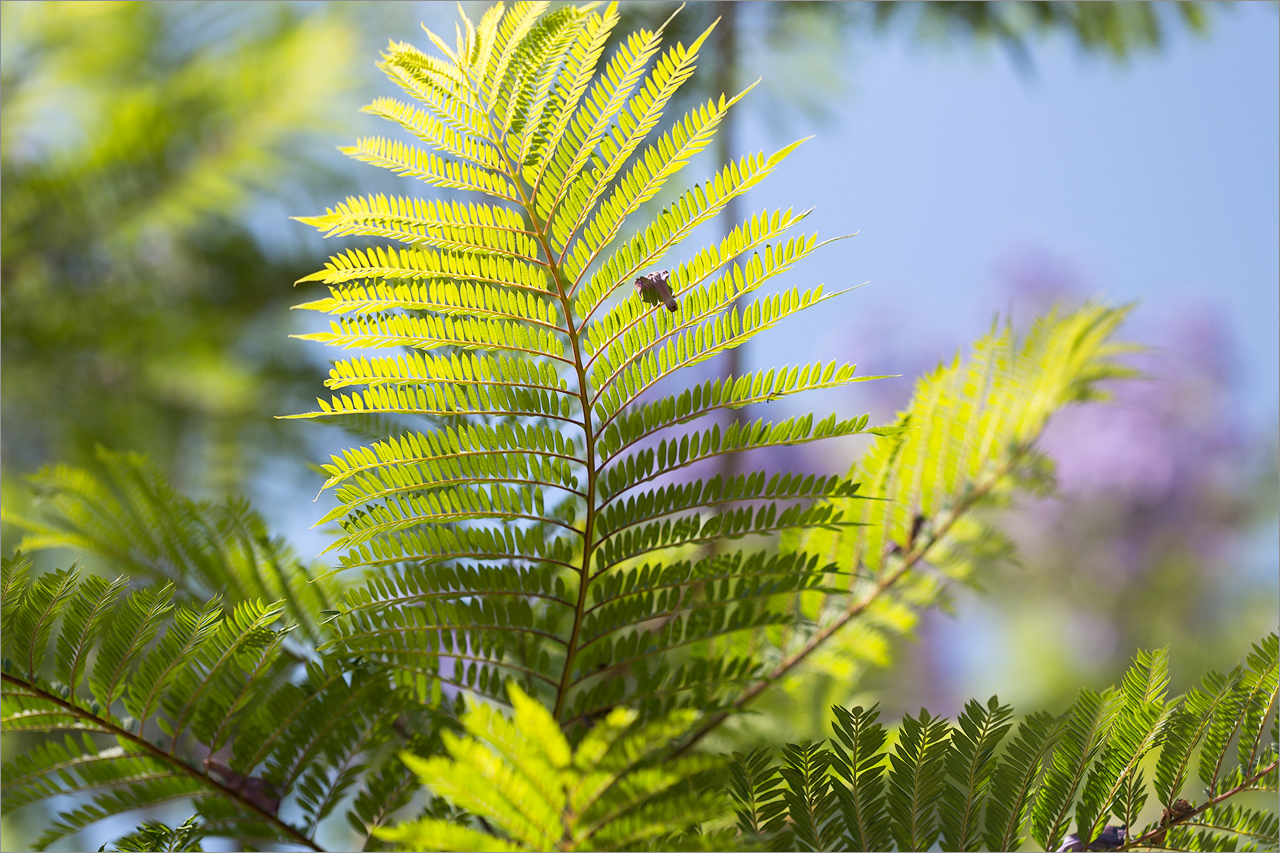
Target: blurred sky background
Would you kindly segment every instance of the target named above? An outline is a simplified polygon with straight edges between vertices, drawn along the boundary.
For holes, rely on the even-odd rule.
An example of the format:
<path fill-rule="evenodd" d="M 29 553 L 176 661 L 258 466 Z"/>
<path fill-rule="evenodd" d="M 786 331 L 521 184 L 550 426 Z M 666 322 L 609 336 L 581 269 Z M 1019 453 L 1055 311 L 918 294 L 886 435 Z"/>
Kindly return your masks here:
<path fill-rule="evenodd" d="M 1244 647 L 1280 621 L 1277 433 L 1280 426 L 1280 18 L 1274 3 L 1214 4 L 1206 35 L 1171 25 L 1158 47 L 1117 59 L 1060 34 L 1028 39 L 1023 53 L 954 32 L 896 24 L 835 26 L 827 16 L 860 15 L 870 6 L 806 5 L 781 49 L 770 41 L 775 12 L 763 2 L 738 8 L 740 84 L 766 77 L 737 114 L 736 155 L 814 136 L 744 202 L 743 213 L 778 207 L 815 208 L 804 226 L 824 237 L 858 232 L 805 260 L 782 284 L 860 287 L 825 313 L 806 312 L 752 343 L 746 367 L 846 358 L 866 373 L 902 376 L 788 403 L 886 421 L 906 402 L 914 376 L 952 356 L 1006 315 L 1023 324 L 1059 299 L 1139 303 L 1123 337 L 1150 347 L 1136 362 L 1149 377 L 1118 390 L 1114 405 L 1073 411 L 1052 427 L 1045 443 L 1059 461 L 1062 496 L 1022 507 L 1006 519 L 1022 550 L 1022 566 L 991 567 L 984 593 L 961 591 L 952 614 L 931 613 L 864 689 L 893 709 L 955 713 L 971 694 L 1057 710 L 1078 687 L 1110 684 L 1137 647 L 1172 644 L 1175 690 L 1205 667 L 1229 668 Z M 198 242 L 169 281 L 163 252 L 147 271 L 156 281 L 128 310 L 155 310 L 154 338 L 112 343 L 131 352 L 175 329 L 175 349 L 210 330 L 174 324 L 154 294 L 205 287 L 204 325 L 236 323 L 233 336 L 208 338 L 196 380 L 157 369 L 152 391 L 120 385 L 121 415 L 92 429 L 87 410 L 108 388 L 94 378 L 81 401 L 48 397 L 90 374 L 101 357 L 91 350 L 47 376 L 34 366 L 66 351 L 75 316 L 46 327 L 27 320 L 32 306 L 93 315 L 93 276 L 67 290 L 27 274 L 23 198 L 72 205 L 47 191 L 16 195 L 55 139 L 58 125 L 22 125 L 6 112 L 3 337 L 4 500 L 26 502 L 17 478 L 44 463 L 91 459 L 92 442 L 149 451 L 182 486 L 203 497 L 241 488 L 304 555 L 323 551 L 329 535 L 309 527 L 328 505 L 312 502 L 322 478 L 303 464 L 351 442 L 314 425 L 268 419 L 310 407 L 327 357 L 320 346 L 284 338 L 310 321 L 286 310 L 311 295 L 290 286 L 339 247 L 286 217 L 317 212 L 352 192 L 424 193 L 423 187 L 345 160 L 335 149 L 361 135 L 397 132 L 355 109 L 393 88 L 372 66 L 389 37 L 429 47 L 417 21 L 451 34 L 457 11 L 451 3 L 247 4 L 164 4 L 167 31 L 201 56 L 227 54 L 273 27 L 323 26 L 333 55 L 298 52 L 293 68 L 322 62 L 327 82 L 288 96 L 306 129 L 286 155 L 260 164 L 251 190 L 218 209 L 217 240 Z M 29 4 L 5 3 L 5 100 L 48 53 L 19 50 L 34 31 Z M 788 460 L 816 470 L 845 470 L 859 447 L 854 442 Z M 31 230 L 65 256 L 82 250 L 77 225 Z M 668 4 L 623 5 L 628 14 L 653 24 L 670 13 Z M 158 227 L 154 224 L 103 244 L 127 254 Z M 94 82 L 63 77 L 50 92 L 74 99 Z M 199 264 L 224 263 L 234 249 L 240 272 L 201 276 Z M 257 63 L 241 61 L 241 83 L 255 93 Z M 705 159 L 681 173 L 689 184 L 710 173 Z M 208 399 L 208 387 L 223 394 L 213 415 L 191 399 Z M 161 416 L 146 407 L 149 393 L 168 407 Z M 86 35 L 86 51 L 109 49 Z M 474 20 L 488 4 L 466 3 Z M 253 312 L 216 313 L 252 303 Z M 145 356 L 169 368 L 170 355 Z"/>

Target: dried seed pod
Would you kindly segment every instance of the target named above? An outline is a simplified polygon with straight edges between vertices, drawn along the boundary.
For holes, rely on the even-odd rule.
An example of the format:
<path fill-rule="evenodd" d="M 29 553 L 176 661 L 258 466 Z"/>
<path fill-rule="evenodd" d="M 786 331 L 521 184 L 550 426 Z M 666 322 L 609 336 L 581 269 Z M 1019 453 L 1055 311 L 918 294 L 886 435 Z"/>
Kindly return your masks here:
<path fill-rule="evenodd" d="M 1160 823 L 1161 831 L 1152 836 L 1150 840 L 1152 846 L 1161 846 L 1165 840 L 1166 834 L 1163 828 L 1171 824 L 1184 820 L 1195 812 L 1195 806 L 1185 799 L 1179 797 L 1170 807 L 1163 810 Z"/>
<path fill-rule="evenodd" d="M 636 279 L 634 286 L 640 298 L 648 304 L 655 305 L 661 302 L 672 312 L 678 311 L 678 307 L 671 290 L 669 283 L 669 270 L 661 270 L 652 272 Z"/>

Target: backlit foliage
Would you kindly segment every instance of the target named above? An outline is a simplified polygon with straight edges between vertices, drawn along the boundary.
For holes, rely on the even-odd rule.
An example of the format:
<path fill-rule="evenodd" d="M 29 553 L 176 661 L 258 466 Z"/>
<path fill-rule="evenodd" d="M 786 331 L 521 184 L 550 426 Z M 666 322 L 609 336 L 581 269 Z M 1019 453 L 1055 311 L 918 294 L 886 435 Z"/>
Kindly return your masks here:
<path fill-rule="evenodd" d="M 509 678 L 546 703 L 571 734 L 621 702 L 656 714 L 681 706 L 722 707 L 761 672 L 758 659 L 734 640 L 790 619 L 776 602 L 821 583 L 826 566 L 807 554 L 771 555 L 760 538 L 790 529 L 848 524 L 832 500 L 856 495 L 852 480 L 753 470 L 729 479 L 697 479 L 696 464 L 715 457 L 869 431 L 866 417 L 810 416 L 719 426 L 714 414 L 856 380 L 853 366 L 836 362 L 782 367 L 698 384 L 675 374 L 740 345 L 791 315 L 835 298 L 821 286 L 767 290 L 821 244 L 815 236 L 795 233 L 805 214 L 782 209 L 753 214 L 716 245 L 686 252 L 681 245 L 692 231 L 774 171 L 795 146 L 741 158 L 680 192 L 671 181 L 703 151 L 741 94 L 712 98 L 660 129 L 664 108 L 690 76 L 710 29 L 688 44 L 663 45 L 661 30 L 633 32 L 606 58 L 615 7 L 493 6 L 476 25 L 464 19 L 452 44 L 429 32 L 435 54 L 393 41 L 381 66 L 409 100 L 379 98 L 366 108 L 415 139 L 365 138 L 346 150 L 349 155 L 453 194 L 450 201 L 376 195 L 349 199 L 303 221 L 331 236 L 363 236 L 388 241 L 336 254 L 311 280 L 327 284 L 329 295 L 298 307 L 335 316 L 327 330 L 298 336 L 351 350 L 392 350 L 335 361 L 328 383 L 334 393 L 305 418 L 380 414 L 418 419 L 419 427 L 345 452 L 325 466 L 338 506 L 322 520 L 341 523 L 341 566 L 367 569 L 366 581 L 345 600 L 326 651 L 383 665 L 428 705 L 456 691 L 505 704 Z M 661 264 L 669 266 L 674 313 L 632 294 L 632 282 Z"/>
<path fill-rule="evenodd" d="M 105 476 L 62 466 L 32 477 L 44 514 L 5 514 L 28 535 L 3 570 L 3 728 L 27 746 L 3 767 L 4 810 L 75 794 L 40 841 L 47 845 L 107 817 L 187 800 L 196 814 L 176 829 L 152 819 L 116 842 L 117 849 L 199 849 L 203 837 L 320 850 L 320 825 L 341 809 L 364 849 L 665 849 L 771 845 L 789 849 L 1009 849 L 1029 832 L 1043 846 L 1108 833 L 1111 817 L 1136 828 L 1153 788 L 1169 816 L 1141 839 L 1176 849 L 1221 849 L 1231 837 L 1275 842 L 1275 816 L 1225 802 L 1241 790 L 1275 790 L 1276 637 L 1264 641 L 1243 668 L 1168 702 L 1164 654 L 1141 655 L 1119 690 L 1083 694 L 1067 716 L 1033 715 L 1017 722 L 1000 703 L 971 704 L 956 726 L 922 711 L 891 739 L 870 710 L 835 708 L 835 741 L 787 745 L 779 768 L 760 751 L 727 763 L 705 752 L 704 736 L 768 691 L 814 703 L 813 678 L 846 684 L 951 583 L 972 581 L 974 559 L 1008 551 L 988 514 L 1021 492 L 1050 489 L 1053 468 L 1033 446 L 1054 411 L 1101 395 L 1098 381 L 1125 376 L 1112 335 L 1126 312 L 1095 305 L 1043 318 L 1024 339 L 1003 328 L 920 381 L 909 409 L 889 428 L 834 414 L 721 423 L 724 412 L 862 380 L 849 363 L 819 361 L 710 380 L 687 371 L 835 295 L 790 281 L 793 268 L 822 244 L 793 210 L 760 210 L 713 245 L 690 251 L 680 244 L 779 166 L 796 145 L 726 163 L 697 183 L 672 181 L 695 164 L 742 93 L 717 96 L 673 120 L 663 116 L 709 35 L 665 45 L 661 28 L 616 39 L 617 8 L 518 3 L 460 23 L 452 44 L 429 32 L 433 53 L 393 41 L 381 66 L 409 99 L 378 98 L 366 108 L 412 137 L 359 139 L 347 153 L 436 189 L 435 197 L 355 196 L 303 221 L 332 236 L 373 238 L 375 244 L 342 250 L 302 283 L 327 285 L 299 308 L 332 316 L 328 329 L 299 336 L 354 352 L 335 362 L 317 410 L 292 417 L 333 420 L 373 438 L 325 464 L 340 563 L 330 574 L 301 564 L 243 501 L 201 504 L 178 493 L 142 457 L 101 452 Z M 860 433 L 878 436 L 849 475 L 801 475 L 762 468 L 708 478 L 704 461 Z M 79 568 L 34 574 L 26 550 L 73 548 L 121 577 L 106 580 Z M 633 293 L 634 280 L 669 267 L 663 295 Z M 1179 800 L 1193 768 L 1210 791 L 1197 807 Z M 431 790 L 417 820 L 397 824 L 423 784 Z"/>

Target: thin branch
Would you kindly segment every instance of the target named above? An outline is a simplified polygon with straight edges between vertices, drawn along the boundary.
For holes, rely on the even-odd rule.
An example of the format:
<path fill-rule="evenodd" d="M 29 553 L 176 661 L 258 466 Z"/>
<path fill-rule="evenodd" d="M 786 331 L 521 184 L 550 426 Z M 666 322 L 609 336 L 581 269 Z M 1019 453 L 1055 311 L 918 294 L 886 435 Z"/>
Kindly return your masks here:
<path fill-rule="evenodd" d="M 219 794 L 235 802 L 245 810 L 256 813 L 262 820 L 275 826 L 301 846 L 323 853 L 324 848 L 289 824 L 228 786 L 223 784 L 135 734 L 113 723 L 93 715 L 55 695 L 51 694 L 36 686 L 8 674 L 0 673 L 0 677 L 4 682 L 18 686 L 33 696 L 51 703 L 64 710 L 68 715 L 91 722 L 113 736 L 126 741 L 149 756 L 174 768 L 214 790 Z"/>
<path fill-rule="evenodd" d="M 1215 805 L 1239 794 L 1250 790 L 1255 782 L 1277 769 L 1280 764 L 1280 760 L 1272 762 L 1251 776 L 1247 777 L 1240 785 L 1208 800 L 1203 804 L 1182 817 L 1156 827 L 1144 834 L 1123 844 L 1117 850 L 1124 851 L 1139 847 L 1152 846 L 1145 843 L 1158 834 L 1163 834 L 1173 827 L 1187 823 Z"/>
<path fill-rule="evenodd" d="M 993 473 L 988 482 L 976 487 L 951 511 L 950 516 L 927 537 L 905 554 L 898 568 L 882 577 L 868 593 L 848 606 L 828 625 L 816 634 L 797 651 L 783 659 L 773 670 L 750 687 L 731 707 L 708 718 L 672 756 L 679 756 L 690 750 L 695 744 L 721 724 L 733 713 L 740 710 L 793 669 L 851 620 L 861 614 L 911 570 L 921 563 L 928 552 L 974 504 L 991 491 L 1013 467 L 1022 454 L 1014 453 L 1007 462 Z"/>

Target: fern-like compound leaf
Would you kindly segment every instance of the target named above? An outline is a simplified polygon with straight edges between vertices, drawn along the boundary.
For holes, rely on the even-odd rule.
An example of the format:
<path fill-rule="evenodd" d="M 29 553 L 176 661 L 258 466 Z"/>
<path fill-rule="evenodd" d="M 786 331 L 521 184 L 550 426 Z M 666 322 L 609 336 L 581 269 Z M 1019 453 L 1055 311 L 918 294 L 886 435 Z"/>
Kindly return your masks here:
<path fill-rule="evenodd" d="M 29 478 L 44 511 L 31 517 L 5 511 L 3 519 L 26 531 L 18 546 L 23 550 L 71 548 L 99 557 L 132 578 L 172 583 L 174 600 L 200 606 L 216 593 L 230 604 L 253 600 L 284 601 L 288 617 L 310 641 L 322 639 L 320 610 L 331 609 L 337 597 L 331 582 L 316 579 L 314 571 L 300 560 L 280 538 L 270 536 L 263 518 L 242 499 L 230 499 L 220 504 L 194 501 L 177 491 L 149 461 L 137 454 L 98 450 L 104 474 L 63 465 L 49 467 Z M 92 643 L 107 612 L 108 599 L 119 593 L 121 581 L 109 587 L 81 586 L 83 601 L 72 606 L 77 631 L 62 631 L 66 646 L 59 645 L 59 655 L 65 662 L 57 677 L 65 683 L 76 682 L 75 672 L 84 665 L 84 650 Z M 86 577 L 83 584 L 97 584 Z"/>
<path fill-rule="evenodd" d="M 636 724 L 636 711 L 618 708 L 596 724 L 573 749 L 561 730 L 559 723 L 543 705 L 512 684 L 508 694 L 514 715 L 509 719 L 488 705 L 473 705 L 462 718 L 467 736 L 444 735 L 448 757 L 403 755 L 403 759 L 425 785 L 503 833 L 506 839 L 433 817 L 375 831 L 378 836 L 420 850 L 478 849 L 483 850 L 590 850 L 631 849 L 717 815 L 724 801 L 712 793 L 679 798 L 680 784 L 720 763 L 702 755 L 656 763 L 652 757 L 689 729 L 693 714 L 679 711 L 643 726 Z"/>
<path fill-rule="evenodd" d="M 1123 705 L 1110 727 L 1100 761 L 1085 781 L 1076 813 L 1080 837 L 1096 838 L 1103 828 L 1110 811 L 1125 825 L 1134 825 L 1147 797 L 1145 781 L 1138 763 L 1162 741 L 1165 727 L 1172 712 L 1164 701 L 1168 680 L 1168 650 L 1160 650 L 1154 653 L 1140 652 L 1130 670 L 1126 672 L 1121 689 Z"/>
<path fill-rule="evenodd" d="M 1072 803 L 1106 741 L 1112 726 L 1124 705 L 1124 696 L 1113 689 L 1100 694 L 1084 688 L 1068 713 L 1063 732 L 1032 807 L 1031 816 L 1031 829 L 1034 839 L 1048 849 L 1055 849 L 1063 838 L 1071 812 Z"/>
<path fill-rule="evenodd" d="M 950 851 L 969 851 L 981 849 L 982 808 L 988 800 L 993 774 L 997 765 L 997 748 L 1011 727 L 1012 707 L 1001 705 L 993 696 L 985 706 L 971 700 L 966 706 L 953 732 L 946 763 L 948 783 L 942 792 L 942 805 L 940 809 L 942 833 L 942 849 Z"/>
<path fill-rule="evenodd" d="M 787 830 L 780 841 L 786 849 L 809 850 L 817 851 L 829 849 L 840 836 L 832 821 L 837 809 L 837 801 L 833 788 L 833 781 L 828 771 L 832 754 L 823 745 L 811 744 L 789 744 L 782 749 L 783 764 L 779 772 L 786 784 L 783 796 L 787 809 Z"/>
<path fill-rule="evenodd" d="M 920 851 L 929 849 L 937 839 L 940 823 L 938 811 L 941 797 L 946 785 L 946 757 L 951 738 L 951 727 L 945 719 L 931 717 L 923 708 L 918 718 L 904 717 L 898 740 L 890 757 L 890 766 L 887 776 L 887 806 L 890 830 L 898 849 Z"/>
<path fill-rule="evenodd" d="M 831 743 L 833 754 L 833 767 L 843 783 L 835 783 L 834 789 L 846 830 L 848 849 L 880 850 L 888 849 L 892 841 L 885 799 L 885 756 L 882 751 L 886 738 L 884 727 L 876 721 L 879 714 L 877 707 L 865 709 L 860 706 L 848 709 L 833 705 L 835 739 Z"/>
<path fill-rule="evenodd" d="M 1041 772 L 1052 753 L 1062 732 L 1066 717 L 1056 718 L 1050 714 L 1040 712 L 1031 714 L 1019 722 L 1016 735 L 1006 748 L 992 776 L 984 817 L 984 841 L 988 850 L 1012 850 L 1021 847 L 1024 830 Z"/>
<path fill-rule="evenodd" d="M 630 294 L 632 282 L 676 252 L 693 231 L 777 169 L 796 145 L 727 163 L 702 183 L 674 191 L 672 183 L 706 148 L 745 92 L 696 105 L 673 123 L 663 113 L 692 74 L 711 29 L 684 43 L 664 42 L 663 28 L 624 36 L 606 57 L 616 7 L 495 6 L 476 24 L 463 17 L 453 44 L 430 32 L 431 52 L 392 42 L 383 55 L 383 69 L 409 100 L 379 98 L 366 108 L 414 136 L 413 143 L 376 137 L 359 140 L 347 154 L 456 195 L 422 200 L 410 194 L 353 196 L 301 221 L 329 236 L 367 237 L 380 243 L 344 251 L 298 283 L 323 282 L 329 293 L 297 307 L 329 315 L 329 328 L 296 336 L 338 348 L 391 351 L 336 360 L 316 410 L 291 417 L 338 420 L 389 418 L 414 425 L 333 457 L 325 472 L 338 504 L 320 520 L 343 528 L 333 545 L 343 569 L 364 568 L 368 577 L 326 622 L 325 654 L 376 664 L 428 708 L 459 692 L 505 705 L 508 679 L 541 697 L 575 739 L 619 702 L 658 716 L 691 703 L 722 709 L 762 670 L 748 640 L 790 620 L 784 602 L 825 584 L 828 567 L 803 554 L 781 562 L 756 559 L 761 538 L 799 527 L 847 524 L 834 504 L 859 497 L 849 479 L 790 477 L 762 471 L 703 481 L 690 468 L 715 457 L 868 432 L 867 419 L 808 416 L 707 427 L 693 422 L 712 413 L 861 380 L 852 365 L 820 362 L 702 384 L 684 395 L 666 381 L 835 296 L 822 287 L 776 286 L 821 244 L 816 236 L 792 233 L 805 214 L 779 210 L 751 215 L 715 245 L 670 261 L 673 314 Z M 660 566 L 678 567 L 659 589 L 619 593 L 616 582 L 638 571 L 650 580 Z M 647 210 L 661 192 L 666 208 Z"/>
<path fill-rule="evenodd" d="M 781 787 L 783 780 L 779 770 L 771 764 L 771 750 L 758 749 L 745 754 L 738 752 L 733 753 L 728 769 L 730 774 L 728 788 L 734 803 L 738 830 L 747 841 L 761 841 L 779 831 L 784 824 L 787 808 Z"/>
<path fill-rule="evenodd" d="M 2 769 L 5 810 L 65 795 L 84 795 L 79 805 L 58 815 L 38 841 L 41 847 L 107 818 L 180 800 L 192 800 L 201 818 L 180 832 L 143 827 L 137 837 L 121 841 L 126 848 L 144 838 L 184 847 L 206 836 L 221 836 L 256 845 L 284 843 L 312 847 L 315 828 L 349 792 L 379 746 L 391 736 L 390 724 L 403 705 L 384 676 L 330 662 L 311 664 L 301 679 L 281 648 L 289 626 L 279 626 L 285 604 L 243 601 L 228 609 L 217 596 L 198 607 L 176 602 L 172 583 L 125 593 L 123 583 L 82 576 L 78 569 L 31 576 L 27 556 L 3 561 L 3 585 L 12 598 L 13 621 L 4 633 L 2 720 L 4 732 L 63 732 L 63 739 L 46 741 L 9 762 Z M 280 819 L 281 799 L 291 795 L 301 813 L 301 826 Z M 44 662 L 50 644 L 59 651 L 51 668 L 27 666 L 28 658 Z M 193 742 L 205 760 L 184 753 Z M 86 733 L 107 735 L 113 743 L 88 737 Z M 48 669 L 65 681 L 48 682 Z M 57 634 L 49 627 L 60 618 Z"/>

